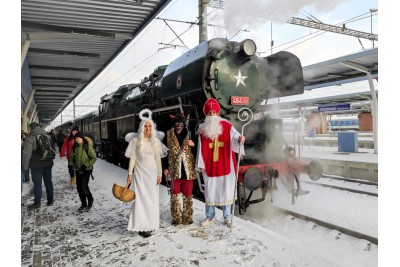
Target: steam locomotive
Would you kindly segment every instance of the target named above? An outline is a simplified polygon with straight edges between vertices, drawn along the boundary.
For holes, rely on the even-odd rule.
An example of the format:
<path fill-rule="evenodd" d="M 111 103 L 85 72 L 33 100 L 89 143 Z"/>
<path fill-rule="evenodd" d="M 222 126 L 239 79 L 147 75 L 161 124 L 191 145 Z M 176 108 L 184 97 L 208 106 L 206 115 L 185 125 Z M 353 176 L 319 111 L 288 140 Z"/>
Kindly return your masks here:
<path fill-rule="evenodd" d="M 228 119 L 239 132 L 244 122 L 238 119 L 238 111 L 245 106 L 252 111 L 256 118 L 243 130 L 246 137 L 245 148 L 246 156 L 241 160 L 238 178 L 237 190 L 239 213 L 243 214 L 247 207 L 251 204 L 263 201 L 268 189 L 276 186 L 275 179 L 281 177 L 289 181 L 292 198 L 305 192 L 300 188 L 299 174 L 307 171 L 312 179 L 318 179 L 322 171 L 318 163 L 312 162 L 307 165 L 295 159 L 292 148 L 284 145 L 282 130 L 282 120 L 270 118 L 264 115 L 265 102 L 271 98 L 300 94 L 304 92 L 302 67 L 298 57 L 288 52 L 282 51 L 266 57 L 257 57 L 256 52 L 256 45 L 253 40 L 247 39 L 241 42 L 228 41 L 222 38 L 217 38 L 202 43 L 174 60 L 169 65 L 159 66 L 139 83 L 122 85 L 114 92 L 101 97 L 98 110 L 57 127 L 56 130 L 69 128 L 77 124 L 85 133 L 93 138 L 98 156 L 124 168 L 128 167 L 128 160 L 124 155 L 128 144 L 124 138 L 127 133 L 137 131 L 140 120 L 137 114 L 144 108 L 150 109 L 158 130 L 165 132 L 173 126 L 169 114 L 185 113 L 186 124 L 193 141 L 198 141 L 193 136 L 197 134 L 197 128 L 204 117 L 202 111 L 203 105 L 208 98 L 215 98 L 221 106 L 221 117 Z M 199 187 L 195 186 L 195 195 L 201 195 L 202 178 L 199 173 L 198 181 Z M 252 195 L 255 190 L 262 190 L 261 198 L 251 200 Z"/>

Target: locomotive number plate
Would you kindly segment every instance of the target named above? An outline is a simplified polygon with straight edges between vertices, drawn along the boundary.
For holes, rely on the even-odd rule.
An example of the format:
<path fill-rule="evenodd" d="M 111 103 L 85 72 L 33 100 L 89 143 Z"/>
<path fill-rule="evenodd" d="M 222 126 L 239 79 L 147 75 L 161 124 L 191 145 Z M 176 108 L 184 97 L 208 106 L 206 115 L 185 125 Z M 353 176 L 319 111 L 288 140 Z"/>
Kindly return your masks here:
<path fill-rule="evenodd" d="M 231 96 L 231 105 L 248 105 L 249 103 L 249 97 L 241 96 Z"/>

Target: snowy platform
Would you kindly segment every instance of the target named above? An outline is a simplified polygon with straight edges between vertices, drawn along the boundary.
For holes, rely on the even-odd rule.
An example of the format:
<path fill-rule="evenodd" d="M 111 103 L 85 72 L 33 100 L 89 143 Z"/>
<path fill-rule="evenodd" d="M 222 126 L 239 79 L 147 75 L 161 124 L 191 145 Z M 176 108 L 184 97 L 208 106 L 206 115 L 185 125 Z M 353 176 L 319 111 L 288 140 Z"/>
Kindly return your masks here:
<path fill-rule="evenodd" d="M 374 149 L 359 148 L 358 153 L 338 152 L 338 147 L 309 146 L 303 146 L 300 152 L 300 157 L 306 161 L 311 161 L 313 158 L 318 160 L 323 164 L 324 170 L 324 174 L 333 175 L 354 179 L 367 180 L 373 182 L 378 182 L 378 154 L 374 154 Z"/>
<path fill-rule="evenodd" d="M 34 201 L 30 191 L 32 183 L 24 183 L 22 200 L 26 203 L 21 208 L 21 266 L 204 266 L 353 266 L 378 266 L 378 247 L 368 242 L 343 235 L 336 231 L 323 228 L 312 223 L 299 220 L 291 216 L 280 218 L 271 214 L 273 219 L 268 220 L 256 219 L 264 224 L 275 226 L 270 228 L 237 217 L 233 219 L 234 226 L 232 231 L 223 224 L 221 211 L 217 209 L 217 223 L 207 228 L 199 227 L 200 222 L 204 217 L 204 203 L 194 200 L 194 225 L 172 227 L 170 213 L 169 196 L 165 187 L 160 185 L 160 228 L 150 238 L 144 239 L 136 233 L 126 231 L 128 216 L 132 203 L 124 204 L 114 198 L 111 191 L 112 185 L 116 183 L 122 185 L 126 182 L 127 171 L 100 159 L 96 162 L 94 173 L 95 180 L 90 180 L 90 187 L 95 200 L 92 210 L 86 213 L 77 213 L 80 202 L 76 190 L 70 187 L 66 160 L 56 159 L 53 169 L 53 177 L 55 200 L 54 206 L 47 207 L 45 193 L 42 202 L 42 208 L 37 211 L 26 211 L 26 205 Z"/>

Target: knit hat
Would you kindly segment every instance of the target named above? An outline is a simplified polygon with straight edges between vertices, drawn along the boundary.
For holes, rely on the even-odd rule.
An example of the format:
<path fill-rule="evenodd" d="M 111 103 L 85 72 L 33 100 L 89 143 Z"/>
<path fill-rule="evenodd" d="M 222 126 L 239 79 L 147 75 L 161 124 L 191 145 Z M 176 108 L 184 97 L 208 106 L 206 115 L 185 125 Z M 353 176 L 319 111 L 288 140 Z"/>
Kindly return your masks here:
<path fill-rule="evenodd" d="M 78 126 L 74 126 L 71 131 L 71 132 L 74 131 L 79 131 L 79 127 Z"/>
<path fill-rule="evenodd" d="M 40 125 L 36 122 L 33 122 L 29 124 L 29 128 L 32 130 L 39 126 Z"/>
<path fill-rule="evenodd" d="M 78 131 L 75 135 L 74 137 L 77 138 L 78 137 L 82 139 L 84 139 L 84 135 L 83 132 Z"/>
<path fill-rule="evenodd" d="M 218 102 L 213 98 L 209 98 L 205 103 L 203 109 L 204 114 L 207 115 L 210 110 L 212 110 L 216 112 L 218 115 L 220 112 L 220 106 Z"/>

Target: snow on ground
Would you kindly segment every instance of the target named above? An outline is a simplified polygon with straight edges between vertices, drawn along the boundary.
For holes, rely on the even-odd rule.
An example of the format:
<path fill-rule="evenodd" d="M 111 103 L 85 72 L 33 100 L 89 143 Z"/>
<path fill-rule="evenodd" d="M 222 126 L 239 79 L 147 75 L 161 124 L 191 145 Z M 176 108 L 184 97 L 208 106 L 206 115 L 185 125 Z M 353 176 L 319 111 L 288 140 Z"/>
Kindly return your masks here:
<path fill-rule="evenodd" d="M 378 154 L 374 154 L 374 150 L 365 148 L 359 148 L 357 153 L 348 153 L 338 152 L 338 147 L 334 147 L 312 146 L 308 146 L 304 145 L 301 150 L 301 158 L 324 159 L 347 161 L 363 162 L 368 163 L 378 163 Z"/>
<path fill-rule="evenodd" d="M 111 189 L 114 183 L 125 184 L 127 171 L 100 159 L 96 163 L 94 173 L 95 180 L 90 180 L 90 186 L 96 202 L 90 212 L 81 214 L 75 212 L 80 205 L 77 192 L 69 187 L 69 179 L 65 160 L 56 159 L 53 169 L 53 181 L 55 188 L 55 205 L 47 208 L 44 196 L 41 212 L 26 211 L 21 237 L 21 266 L 32 266 L 33 260 L 43 264 L 34 266 L 317 266 L 349 266 L 353 267 L 378 266 L 378 247 L 365 240 L 361 240 L 346 236 L 334 230 L 329 230 L 309 222 L 302 221 L 288 215 L 283 215 L 275 210 L 273 205 L 291 206 L 291 199 L 281 185 L 274 195 L 274 202 L 271 206 L 269 193 L 265 202 L 251 205 L 243 216 L 235 217 L 232 231 L 223 224 L 221 211 L 217 210 L 217 224 L 204 229 L 198 225 L 204 217 L 204 203 L 194 200 L 194 224 L 189 226 L 172 226 L 169 208 L 169 197 L 165 186 L 160 186 L 160 229 L 148 239 L 144 239 L 137 234 L 126 230 L 131 204 L 122 203 L 113 197 Z M 352 194 L 340 193 L 330 194 L 323 188 L 307 188 L 304 184 L 304 189 L 311 191 L 309 195 L 299 197 L 293 207 L 304 212 L 308 210 L 311 214 L 320 213 L 326 219 L 333 217 L 338 221 L 356 229 L 363 220 L 366 226 L 360 229 L 373 234 L 377 233 L 377 213 L 376 198 L 356 197 Z M 25 187 L 23 194 L 30 192 Z M 34 200 L 30 195 L 28 203 Z"/>

